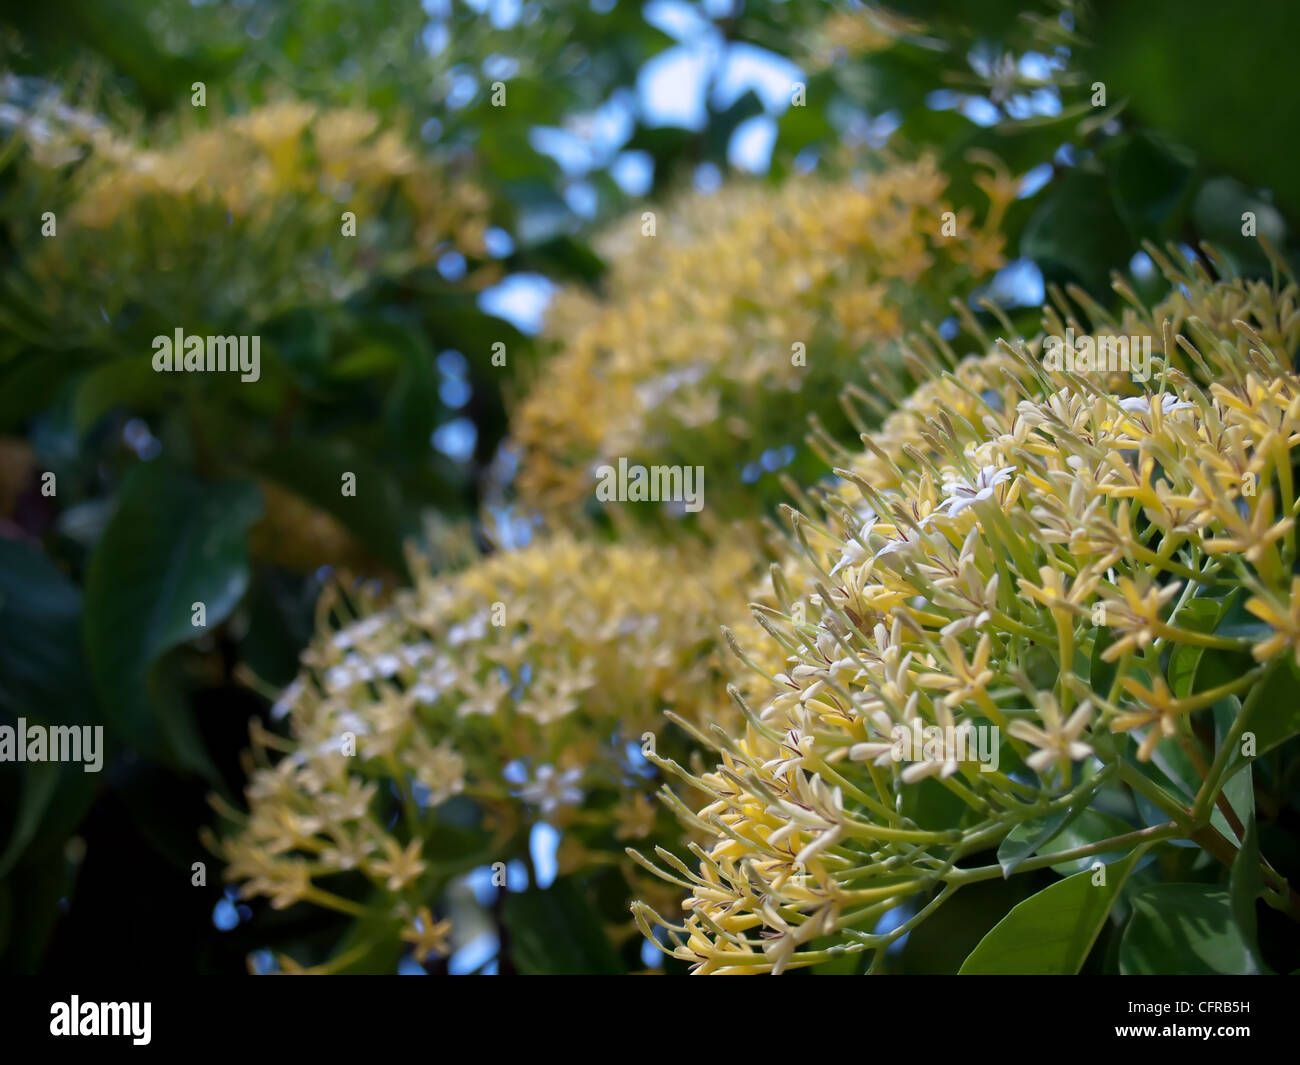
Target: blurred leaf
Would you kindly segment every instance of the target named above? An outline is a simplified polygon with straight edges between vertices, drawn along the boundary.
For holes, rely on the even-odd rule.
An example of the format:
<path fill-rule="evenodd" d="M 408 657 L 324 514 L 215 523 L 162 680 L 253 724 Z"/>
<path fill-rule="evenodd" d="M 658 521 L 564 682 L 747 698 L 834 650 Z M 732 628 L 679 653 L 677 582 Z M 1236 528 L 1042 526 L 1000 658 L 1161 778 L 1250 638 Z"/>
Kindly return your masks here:
<path fill-rule="evenodd" d="M 77 367 L 71 358 L 47 351 L 42 351 L 10 361 L 0 371 L 0 433 L 15 430 L 28 418 L 54 400 L 66 377 Z"/>
<path fill-rule="evenodd" d="M 88 682 L 82 634 L 82 594 L 41 549 L 26 543 L 0 538 L 0 706 L 15 716 L 22 715 L 42 723 L 86 724 L 99 720 L 98 708 Z"/>
<path fill-rule="evenodd" d="M 73 419 L 78 432 L 84 434 L 93 428 L 100 418 L 115 407 L 121 405 L 153 407 L 165 393 L 168 382 L 167 376 L 154 372 L 150 358 L 113 359 L 86 374 L 77 387 L 73 407 Z"/>
<path fill-rule="evenodd" d="M 14 913 L 22 918 L 11 922 L 9 942 L 3 959 L 5 969 L 24 974 L 37 973 L 48 941 L 60 916 L 59 903 L 73 887 L 69 864 L 61 849 L 55 849 L 37 862 L 22 862 L 6 880 Z"/>
<path fill-rule="evenodd" d="M 1089 686 L 1104 697 L 1108 697 L 1118 670 L 1117 662 L 1106 662 L 1103 657 L 1104 652 L 1114 641 L 1114 634 L 1109 627 L 1099 626 L 1092 629 L 1093 639 L 1089 678 Z"/>
<path fill-rule="evenodd" d="M 335 971 L 340 974 L 363 975 L 393 975 L 406 948 L 400 937 L 401 924 L 393 918 L 388 900 L 380 893 L 372 907 L 368 907 L 365 914 L 357 919 L 332 953 L 335 957 L 363 944 L 366 950 L 349 964 Z"/>
<path fill-rule="evenodd" d="M 970 884 L 959 891 L 909 933 L 902 951 L 902 971 L 909 974 L 956 974 L 983 937 L 1018 904 L 1041 890 L 1050 873 L 1034 872 L 1005 879 L 1000 878 Z"/>
<path fill-rule="evenodd" d="M 41 724 L 92 725 L 99 721 L 99 709 L 87 680 L 88 673 L 82 642 L 82 596 L 39 548 L 0 538 L 0 705 L 7 714 Z M 14 767 L 21 779 L 21 798 L 0 863 L 0 878 L 4 878 L 35 842 L 34 850 L 58 849 L 85 814 L 99 785 L 96 775 L 86 773 L 82 763 L 29 763 Z"/>
<path fill-rule="evenodd" d="M 531 889 L 506 896 L 504 913 L 509 935 L 510 955 L 519 972 L 526 975 L 572 975 L 576 974 L 615 975 L 623 973 L 624 969 L 593 910 L 584 900 L 581 890 L 571 878 L 559 878 L 546 890 Z"/>
<path fill-rule="evenodd" d="M 403 511 L 401 494 L 391 474 L 346 441 L 299 439 L 277 448 L 263 458 L 259 467 L 261 472 L 338 519 L 361 539 L 378 559 L 398 573 L 406 571 L 402 543 L 414 529 Z M 344 473 L 356 474 L 356 496 L 342 496 Z"/>
<path fill-rule="evenodd" d="M 1136 113 L 1150 125 L 1168 131 L 1203 157 L 1249 183 L 1271 188 L 1292 217 L 1300 217 L 1300 194 L 1293 179 L 1300 142 L 1300 111 L 1284 103 L 1294 96 L 1291 69 L 1296 39 L 1300 39 L 1300 7 L 1288 0 L 1259 0 L 1246 11 L 1230 7 L 1162 0 L 1136 5 L 1118 0 L 1099 0 L 1093 25 L 1093 47 L 1085 58 L 1113 95 L 1128 97 Z M 1241 76 L 1242 64 L 1249 64 L 1250 77 Z"/>
<path fill-rule="evenodd" d="M 261 349 L 263 357 L 270 353 L 290 367 L 302 383 L 311 385 L 327 376 L 331 347 L 331 328 L 326 316 L 316 309 L 298 308 L 281 315 L 261 327 Z"/>
<path fill-rule="evenodd" d="M 41 820 L 52 798 L 60 776 L 60 766 L 55 763 L 29 763 L 22 766 L 22 797 L 7 845 L 0 857 L 0 880 L 5 877 L 35 835 Z"/>
<path fill-rule="evenodd" d="M 587 244 L 568 236 L 560 236 L 532 247 L 529 252 L 529 262 L 542 267 L 550 267 L 550 273 L 575 278 L 589 283 L 597 281 L 605 272 L 605 263 Z"/>
<path fill-rule="evenodd" d="M 836 140 L 836 131 L 827 118 L 829 98 L 835 86 L 835 80 L 833 71 L 822 71 L 809 76 L 805 82 L 806 98 L 804 106 L 789 106 L 778 119 L 778 134 L 774 152 L 774 158 L 784 151 L 792 155 L 806 149 Z"/>
<path fill-rule="evenodd" d="M 437 866 L 439 876 L 449 878 L 488 862 L 492 856 L 490 852 L 496 838 L 483 824 L 483 810 L 476 802 L 464 796 L 454 796 L 434 807 L 422 849 L 423 855 Z"/>
<path fill-rule="evenodd" d="M 1180 235 L 1193 189 L 1193 164 L 1185 152 L 1177 153 L 1151 133 L 1138 133 L 1120 142 L 1111 165 L 1115 205 L 1130 234 L 1135 249 L 1143 238 L 1162 242 Z"/>
<path fill-rule="evenodd" d="M 108 721 L 122 738 L 148 752 L 159 753 L 160 732 L 152 716 L 148 684 L 150 667 L 167 651 L 200 635 L 192 625 L 192 603 L 204 603 L 209 630 L 223 621 L 244 594 L 249 576 L 245 550 L 246 534 L 263 509 L 256 487 L 246 481 L 206 484 L 156 465 L 134 466 L 121 485 L 116 509 L 90 562 L 87 580 L 85 625 L 92 675 Z"/>
<path fill-rule="evenodd" d="M 1215 177 L 1204 182 L 1197 193 L 1191 209 L 1192 219 L 1199 234 L 1244 271 L 1264 272 L 1270 264 L 1259 242 L 1258 236 L 1266 237 L 1276 248 L 1285 247 L 1288 237 L 1288 228 L 1281 213 L 1268 197 L 1253 192 L 1234 179 L 1227 177 Z M 1248 211 L 1254 215 L 1256 237 L 1243 234 L 1244 216 Z"/>
<path fill-rule="evenodd" d="M 1022 238 L 1021 253 L 1038 262 L 1047 281 L 1079 283 L 1098 296 L 1107 292 L 1109 271 L 1126 265 L 1137 247 L 1116 213 L 1108 184 L 1102 176 L 1073 169 L 1050 186 L 1043 202 L 1027 224 Z"/>
<path fill-rule="evenodd" d="M 314 631 L 315 614 L 314 607 L 320 586 L 311 578 L 303 578 L 277 570 L 261 570 L 253 581 L 247 601 L 248 626 L 240 645 L 241 658 L 256 676 L 277 687 L 287 686 L 298 672 L 299 656 Z"/>
<path fill-rule="evenodd" d="M 957 826 L 968 813 L 968 808 L 959 797 L 932 777 L 926 777 L 903 789 L 902 814 L 922 828 L 932 830 L 947 829 Z"/>
<path fill-rule="evenodd" d="M 733 134 L 739 125 L 750 118 L 763 114 L 765 109 L 755 90 L 749 89 L 726 108 L 712 115 L 708 128 L 707 145 L 707 155 L 720 165 L 726 163 L 728 146 Z"/>

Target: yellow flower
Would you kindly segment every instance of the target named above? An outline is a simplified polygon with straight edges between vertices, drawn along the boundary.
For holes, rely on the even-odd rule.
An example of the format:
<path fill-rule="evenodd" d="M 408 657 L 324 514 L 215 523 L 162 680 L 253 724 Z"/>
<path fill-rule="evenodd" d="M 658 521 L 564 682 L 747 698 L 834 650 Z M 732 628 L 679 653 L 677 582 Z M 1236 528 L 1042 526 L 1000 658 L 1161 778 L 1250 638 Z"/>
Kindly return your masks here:
<path fill-rule="evenodd" d="M 421 906 L 415 916 L 401 932 L 401 940 L 414 945 L 414 957 L 417 962 L 423 963 L 431 953 L 444 956 L 450 952 L 447 940 L 453 926 L 450 920 L 445 920 L 435 923 L 428 906 Z"/>
<path fill-rule="evenodd" d="M 1265 597 L 1256 595 L 1248 599 L 1244 605 L 1247 610 L 1273 628 L 1274 632 L 1269 636 L 1257 642 L 1251 650 L 1257 661 L 1266 661 L 1288 649 L 1294 652 L 1296 664 L 1300 667 L 1300 577 L 1293 577 L 1284 602 L 1272 595 Z"/>
<path fill-rule="evenodd" d="M 370 871 L 375 875 L 384 879 L 387 890 L 394 893 L 402 891 L 406 886 L 419 878 L 428 866 L 421 859 L 421 841 L 413 840 L 404 848 L 391 838 L 386 837 L 383 841 L 383 847 L 386 854 L 385 858 L 371 860 Z"/>
<path fill-rule="evenodd" d="M 219 846 L 231 880 L 243 881 L 245 895 L 270 895 L 278 907 L 302 901 L 354 915 L 369 906 L 433 904 L 453 871 L 436 860 L 440 808 L 450 800 L 477 805 L 494 851 L 504 861 L 540 816 L 579 823 L 584 843 L 564 852 L 580 869 L 614 865 L 631 881 L 638 868 L 623 851 L 623 840 L 677 843 L 681 836 L 656 819 L 657 767 L 642 752 L 686 763 L 697 744 L 663 717 L 670 708 L 697 730 L 738 716 L 726 692 L 727 672 L 715 636 L 729 606 L 756 577 L 762 554 L 752 535 L 738 527 L 723 548 L 585 542 L 564 535 L 473 560 L 462 569 L 434 574 L 426 558 L 412 556 L 414 587 L 373 599 L 368 591 L 329 589 L 319 606 L 320 628 L 302 657 L 302 671 L 272 711 L 286 735 L 253 723 L 253 770 L 246 791 L 249 813 Z M 334 891 L 349 891 L 358 871 L 370 882 L 357 901 Z M 309 853 L 309 862 L 283 856 Z"/>
<path fill-rule="evenodd" d="M 1013 720 L 1008 727 L 1008 733 L 1035 746 L 1038 750 L 1025 759 L 1026 763 L 1042 776 L 1055 763 L 1063 775 L 1068 772 L 1068 763 L 1085 759 L 1093 753 L 1093 748 L 1079 739 L 1092 720 L 1093 708 L 1088 701 L 1083 702 L 1065 719 L 1054 695 L 1049 692 L 1040 694 L 1036 710 L 1044 726 L 1037 726 L 1024 719 Z"/>
<path fill-rule="evenodd" d="M 967 875 L 953 870 L 973 849 L 985 850 L 1053 802 L 1083 800 L 1122 777 L 1113 745 L 1097 734 L 1146 728 L 1136 754 L 1144 762 L 1179 723 L 1254 684 L 1253 673 L 1176 698 L 1172 670 L 1189 661 L 1182 648 L 1244 651 L 1247 640 L 1201 626 L 1234 582 L 1254 590 L 1247 608 L 1275 630 L 1252 648 L 1260 662 L 1300 649 L 1300 589 L 1292 530 L 1273 516 L 1295 512 L 1291 471 L 1300 441 L 1300 383 L 1289 356 L 1300 344 L 1297 285 L 1279 292 L 1177 268 L 1166 261 L 1175 294 L 1145 315 L 1093 322 L 1098 334 L 1165 337 L 1167 322 L 1215 320 L 1228 337 L 1246 322 L 1251 340 L 1153 350 L 1149 388 L 1107 373 L 1100 381 L 1041 363 L 1042 342 L 1014 338 L 984 356 L 960 360 L 917 340 L 906 354 L 920 385 L 864 440 L 861 456 L 836 456 L 840 482 L 789 511 L 792 543 L 767 593 L 754 597 L 757 625 L 732 627 L 739 659 L 754 664 L 759 677 L 738 680 L 749 710 L 743 727 L 717 738 L 717 770 L 680 774 L 707 799 L 701 808 L 673 807 L 685 823 L 707 836 L 690 865 L 659 870 L 666 880 L 688 885 L 681 925 L 643 904 L 634 910 L 644 933 L 666 930 L 670 953 L 703 972 L 778 972 L 820 963 L 828 954 L 883 949 L 906 930 L 868 934 L 879 918 L 907 900 L 944 899 Z M 959 803 L 951 813 L 920 826 L 908 817 L 910 789 L 937 775 Z M 892 743 L 895 724 L 932 735 L 936 756 L 902 766 Z M 980 766 L 964 765 L 953 751 L 959 740 L 985 739 Z M 1243 471 L 1252 475 L 1229 495 L 1213 490 Z M 1048 327 L 1066 326 L 1057 308 L 1046 308 Z M 1265 370 L 1273 384 L 1263 389 L 1250 375 Z M 1097 761 L 1080 775 L 1070 763 Z"/>
<path fill-rule="evenodd" d="M 1144 686 L 1135 677 L 1125 677 L 1122 682 L 1123 688 L 1138 699 L 1140 708 L 1115 716 L 1111 721 L 1112 731 L 1120 732 L 1148 726 L 1153 726 L 1144 738 L 1137 753 L 1140 761 L 1148 761 L 1161 738 L 1173 737 L 1176 733 L 1175 723 L 1182 710 L 1179 701 L 1175 699 L 1164 678 L 1157 675 L 1151 687 Z"/>
<path fill-rule="evenodd" d="M 1112 662 L 1129 651 L 1145 649 L 1164 628 L 1161 614 L 1165 606 L 1178 593 L 1180 585 L 1176 582 L 1163 587 L 1149 586 L 1144 589 L 1131 577 L 1119 577 L 1116 587 L 1118 594 L 1112 592 L 1104 596 L 1101 605 L 1104 611 L 1105 625 L 1119 630 L 1123 634 L 1102 652 L 1103 661 Z"/>
<path fill-rule="evenodd" d="M 708 506 L 716 514 L 751 514 L 754 492 L 732 472 L 750 464 L 749 480 L 774 458 L 784 463 L 800 441 L 804 413 L 833 407 L 837 383 L 867 349 L 882 366 L 896 365 L 904 332 L 919 325 L 925 312 L 941 309 L 954 289 L 968 287 L 1002 265 L 1000 250 L 985 240 L 978 261 L 970 260 L 968 242 L 941 239 L 934 222 L 948 206 L 942 198 L 946 181 L 929 158 L 832 180 L 808 175 L 774 186 L 738 183 L 710 196 L 691 194 L 657 209 L 653 236 L 639 217 L 609 233 L 600 244 L 609 265 L 599 301 L 584 290 L 566 289 L 556 297 L 546 327 L 559 350 L 514 415 L 511 435 L 522 453 L 517 485 L 522 502 L 563 528 L 594 495 L 594 469 L 626 457 L 630 464 L 679 463 L 718 471 Z"/>

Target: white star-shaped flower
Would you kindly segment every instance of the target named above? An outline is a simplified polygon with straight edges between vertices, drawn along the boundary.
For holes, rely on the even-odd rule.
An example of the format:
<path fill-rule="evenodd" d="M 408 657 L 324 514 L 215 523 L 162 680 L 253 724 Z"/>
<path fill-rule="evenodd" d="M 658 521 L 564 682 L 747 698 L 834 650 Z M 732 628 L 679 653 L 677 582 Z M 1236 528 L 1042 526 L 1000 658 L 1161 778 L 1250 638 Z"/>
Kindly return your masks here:
<path fill-rule="evenodd" d="M 942 486 L 949 497 L 935 509 L 946 510 L 949 517 L 954 517 L 966 508 L 991 497 L 997 486 L 1010 479 L 1015 472 L 1015 466 L 1001 467 L 986 465 L 981 468 L 973 484 L 963 479 L 946 480 Z"/>

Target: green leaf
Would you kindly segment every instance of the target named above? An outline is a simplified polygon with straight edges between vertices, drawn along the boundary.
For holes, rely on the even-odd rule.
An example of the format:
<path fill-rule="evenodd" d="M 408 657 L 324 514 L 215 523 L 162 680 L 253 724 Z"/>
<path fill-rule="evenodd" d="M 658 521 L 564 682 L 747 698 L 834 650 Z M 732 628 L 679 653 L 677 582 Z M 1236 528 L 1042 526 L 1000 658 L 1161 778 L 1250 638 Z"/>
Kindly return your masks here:
<path fill-rule="evenodd" d="M 1243 724 L 1243 734 L 1254 733 L 1256 757 L 1264 755 L 1300 732 L 1300 675 L 1293 658 L 1289 656 L 1251 690 L 1246 700 L 1250 703 L 1247 719 Z"/>
<path fill-rule="evenodd" d="M 1192 206 L 1192 220 L 1198 232 L 1222 253 L 1231 257 L 1232 261 L 1256 272 L 1267 268 L 1268 261 L 1261 248 L 1259 237 L 1265 237 L 1276 247 L 1284 247 L 1288 240 L 1287 224 L 1268 194 L 1255 193 L 1233 178 L 1217 177 L 1205 181 L 1198 192 Z M 1247 212 L 1255 214 L 1256 236 L 1243 235 L 1243 215 Z"/>
<path fill-rule="evenodd" d="M 934 830 L 951 828 L 960 825 L 969 814 L 969 809 L 959 797 L 931 776 L 903 788 L 902 814 L 922 828 Z"/>
<path fill-rule="evenodd" d="M 1192 188 L 1193 161 L 1185 150 L 1181 151 L 1149 133 L 1140 133 L 1127 138 L 1118 149 L 1111 166 L 1115 204 L 1132 237 L 1134 248 L 1144 239 L 1163 241 L 1177 236 L 1182 229 Z"/>
<path fill-rule="evenodd" d="M 1220 781 L 1221 792 L 1243 826 L 1252 821 L 1255 815 L 1255 796 L 1254 773 L 1251 760 L 1237 757 L 1231 757 Z M 1216 746 L 1223 743 L 1232 719 L 1224 711 L 1229 704 L 1227 700 L 1222 700 L 1214 707 Z M 1227 818 L 1216 803 L 1212 811 L 1212 824 L 1227 838 L 1235 841 L 1238 837 L 1237 833 L 1228 823 Z"/>
<path fill-rule="evenodd" d="M 533 889 L 507 895 L 504 910 L 511 956 L 519 972 L 528 975 L 598 974 L 611 975 L 622 974 L 625 970 L 593 910 L 585 900 L 577 882 L 570 878 L 559 878 L 546 890 Z"/>
<path fill-rule="evenodd" d="M 476 802 L 464 796 L 455 796 L 437 805 L 433 810 L 424 836 L 422 855 L 436 867 L 438 877 L 448 879 L 491 861 L 495 837 L 483 824 L 483 810 Z"/>
<path fill-rule="evenodd" d="M 1101 656 L 1113 641 L 1113 634 L 1110 628 L 1099 626 L 1093 629 L 1093 638 L 1089 677 L 1089 684 L 1092 689 L 1104 698 L 1108 697 L 1110 690 L 1114 683 L 1118 667 L 1116 662 L 1105 662 Z"/>
<path fill-rule="evenodd" d="M 200 634 L 192 624 L 192 604 L 203 602 L 209 629 L 225 619 L 241 598 L 250 580 L 245 548 L 248 531 L 263 510 L 260 497 L 254 485 L 244 482 L 205 484 L 180 473 L 149 465 L 136 466 L 123 481 L 116 508 L 91 559 L 87 577 L 85 629 L 93 679 L 108 722 L 123 739 L 154 756 L 166 749 L 149 694 L 150 669 L 164 653 Z"/>
<path fill-rule="evenodd" d="M 364 943 L 366 949 L 347 964 L 335 970 L 340 975 L 391 975 L 395 973 L 405 949 L 401 936 L 402 924 L 393 918 L 390 906 L 376 896 L 364 915 L 356 919 L 332 953 L 333 958 L 347 953 Z"/>
<path fill-rule="evenodd" d="M 1048 842 L 1039 846 L 1038 854 L 1050 855 L 1070 850 L 1133 832 L 1133 826 L 1118 818 L 1092 809 L 1085 809 Z M 1122 849 L 1095 854 L 1053 865 L 1052 869 L 1061 875 L 1070 875 L 1089 869 L 1097 860 L 1107 864 L 1118 861 L 1126 852 Z"/>
<path fill-rule="evenodd" d="M 372 342 L 360 345 L 334 361 L 329 368 L 329 376 L 335 380 L 364 380 L 368 378 L 387 375 L 393 371 L 400 363 L 400 355 L 393 347 L 386 343 Z"/>
<path fill-rule="evenodd" d="M 763 104 L 755 91 L 750 89 L 734 101 L 728 108 L 713 115 L 707 131 L 706 143 L 708 155 L 719 163 L 725 162 L 730 139 L 739 125 L 748 119 L 764 113 Z"/>
<path fill-rule="evenodd" d="M 1185 643 L 1176 643 L 1171 653 L 1168 670 L 1168 683 L 1176 698 L 1183 698 L 1194 691 L 1194 682 L 1205 648 Z M 1193 598 L 1180 609 L 1174 622 L 1177 628 L 1204 634 L 1212 633 L 1227 608 L 1228 603 L 1206 598 Z"/>
<path fill-rule="evenodd" d="M 1259 953 L 1257 934 L 1256 901 L 1263 894 L 1263 881 L 1260 869 L 1257 823 L 1253 811 L 1245 825 L 1246 833 L 1240 849 L 1234 859 L 1230 873 L 1229 886 L 1233 916 L 1258 968 L 1265 968 Z"/>
<path fill-rule="evenodd" d="M 167 390 L 169 378 L 165 375 L 156 373 L 148 357 L 115 359 L 93 370 L 84 376 L 78 385 L 73 402 L 73 420 L 79 434 L 87 434 L 103 416 L 118 405 L 155 407 Z"/>
<path fill-rule="evenodd" d="M 60 775 L 60 766 L 54 763 L 31 763 L 23 766 L 22 793 L 16 819 L 5 850 L 0 856 L 0 879 L 6 876 L 35 835 L 42 817 L 54 794 Z"/>
<path fill-rule="evenodd" d="M 362 540 L 375 557 L 398 572 L 406 572 L 402 542 L 413 529 L 404 512 L 401 494 L 390 473 L 359 449 L 344 441 L 301 439 L 286 444 L 265 457 L 259 465 L 261 471 L 286 488 L 334 516 Z M 356 496 L 342 496 L 342 475 L 347 472 L 356 474 Z"/>
<path fill-rule="evenodd" d="M 61 352 L 40 351 L 30 356 L 25 356 L 8 364 L 0 378 L 0 432 L 10 432 L 18 428 L 35 412 L 40 410 L 55 399 L 66 377 L 74 368 L 71 356 Z"/>
<path fill-rule="evenodd" d="M 1197 975 L 1220 974 L 1253 975 L 1259 971 L 1235 917 L 1230 892 L 1217 886 L 1200 884 L 1161 884 L 1143 890 L 1132 897 L 1133 913 L 1123 935 L 1120 951 L 1120 970 L 1123 975 Z"/>
<path fill-rule="evenodd" d="M 1039 263 L 1048 282 L 1078 282 L 1092 292 L 1107 292 L 1108 272 L 1118 264 L 1126 263 L 1133 252 L 1133 242 L 1115 210 L 1108 184 L 1103 177 L 1073 169 L 1049 188 L 1045 200 L 1026 225 L 1021 244 L 1021 254 Z"/>
<path fill-rule="evenodd" d="M 94 725 L 102 719 L 89 680 L 82 640 L 82 597 L 78 590 L 40 549 L 17 541 L 0 539 L 0 708 L 13 717 L 44 724 Z M 97 775 L 85 773 L 83 763 L 29 763 L 13 768 L 21 775 L 21 797 L 0 862 L 0 878 L 6 876 L 20 860 L 31 861 L 30 851 L 57 850 L 83 817 L 99 787 Z"/>
<path fill-rule="evenodd" d="M 1105 870 L 1105 884 L 1094 885 L 1095 872 L 1086 870 L 1052 885 L 1018 905 L 982 939 L 960 968 L 960 975 L 998 975 L 1013 974 L 1062 975 L 1078 973 L 1123 886 L 1146 848 L 1138 847 L 1121 863 Z"/>
<path fill-rule="evenodd" d="M 1006 878 L 1024 861 L 1031 857 L 1057 834 L 1072 814 L 1079 812 L 1066 809 L 1018 825 L 1002 842 L 998 848 L 997 857 Z"/>
<path fill-rule="evenodd" d="M 1274 103 L 1291 98 L 1294 43 L 1300 35 L 1300 8 L 1289 0 L 1259 0 L 1244 11 L 1228 5 L 1190 5 L 1181 0 L 1151 0 L 1139 5 L 1117 0 L 1099 0 L 1091 24 L 1093 47 L 1084 60 L 1115 98 L 1127 97 L 1139 119 L 1178 138 L 1205 159 L 1238 176 L 1248 184 L 1270 187 L 1293 217 L 1300 216 L 1300 198 L 1294 180 L 1300 136 L 1300 111 Z M 1243 58 L 1248 60 L 1250 77 L 1241 76 Z"/>
<path fill-rule="evenodd" d="M 18 541 L 0 538 L 0 709 L 44 723 L 86 724 L 100 719 L 89 684 L 82 637 L 82 594 L 41 549 Z"/>

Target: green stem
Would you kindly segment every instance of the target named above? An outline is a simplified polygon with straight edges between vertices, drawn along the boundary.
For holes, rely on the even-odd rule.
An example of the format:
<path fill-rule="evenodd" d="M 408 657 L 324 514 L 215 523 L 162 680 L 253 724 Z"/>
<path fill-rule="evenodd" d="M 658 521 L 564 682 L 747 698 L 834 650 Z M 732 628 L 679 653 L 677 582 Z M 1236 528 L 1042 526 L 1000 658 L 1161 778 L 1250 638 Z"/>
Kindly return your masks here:
<path fill-rule="evenodd" d="M 1015 872 L 1027 872 L 1134 845 L 1148 844 L 1182 836 L 1182 831 L 1175 822 L 1153 826 L 1051 854 L 1040 855 L 1022 862 Z M 968 869 L 956 870 L 944 878 L 947 883 L 954 886 L 1005 876 L 1001 864 Z"/>

